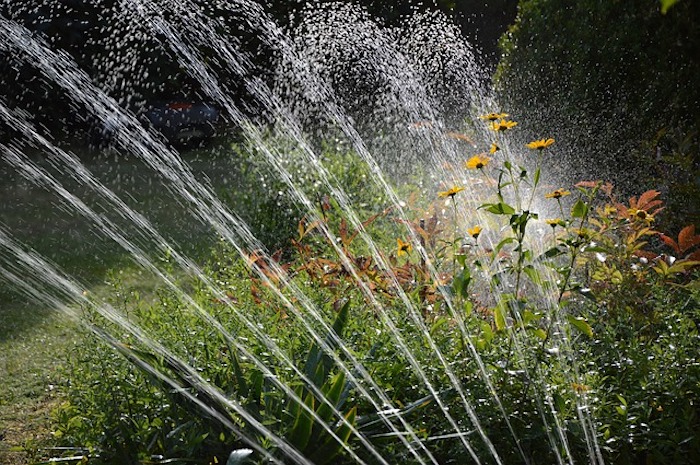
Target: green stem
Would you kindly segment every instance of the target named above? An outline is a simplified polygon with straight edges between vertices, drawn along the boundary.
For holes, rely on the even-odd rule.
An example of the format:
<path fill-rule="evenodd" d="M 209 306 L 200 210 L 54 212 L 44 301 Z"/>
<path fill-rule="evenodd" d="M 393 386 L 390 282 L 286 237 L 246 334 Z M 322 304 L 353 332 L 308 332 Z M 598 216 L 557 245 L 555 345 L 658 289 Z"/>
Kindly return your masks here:
<path fill-rule="evenodd" d="M 539 182 L 539 175 L 538 175 L 541 165 L 543 150 L 539 150 L 538 158 L 535 169 L 535 177 L 533 181 L 533 185 L 531 193 L 530 198 L 527 205 L 528 210 L 530 210 Z"/>

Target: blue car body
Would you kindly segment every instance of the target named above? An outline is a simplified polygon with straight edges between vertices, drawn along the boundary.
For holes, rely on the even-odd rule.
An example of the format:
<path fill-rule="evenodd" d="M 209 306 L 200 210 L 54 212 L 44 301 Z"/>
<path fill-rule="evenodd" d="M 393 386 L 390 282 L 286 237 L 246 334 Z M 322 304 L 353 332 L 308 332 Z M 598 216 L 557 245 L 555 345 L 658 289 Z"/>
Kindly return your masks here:
<path fill-rule="evenodd" d="M 204 144 L 216 134 L 220 119 L 220 113 L 217 108 L 209 104 L 201 102 L 177 101 L 151 103 L 136 114 L 143 125 L 161 134 L 167 142 L 176 147 L 190 147 Z M 100 146 L 110 145 L 115 132 L 115 122 L 106 119 L 91 137 L 93 143 Z"/>

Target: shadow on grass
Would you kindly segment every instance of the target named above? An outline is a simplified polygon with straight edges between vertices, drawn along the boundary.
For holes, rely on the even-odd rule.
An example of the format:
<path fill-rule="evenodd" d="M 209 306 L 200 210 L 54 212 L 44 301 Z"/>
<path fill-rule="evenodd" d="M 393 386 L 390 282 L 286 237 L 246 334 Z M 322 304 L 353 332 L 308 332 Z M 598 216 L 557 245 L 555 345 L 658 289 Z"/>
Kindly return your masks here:
<path fill-rule="evenodd" d="M 64 202 L 57 194 L 36 186 L 22 177 L 14 168 L 0 161 L 0 222 L 13 238 L 54 264 L 86 290 L 103 285 L 107 271 L 133 266 L 133 258 L 102 231 Z M 184 200 L 171 195 L 165 180 L 134 157 L 111 152 L 95 152 L 85 148 L 73 149 L 86 168 L 110 190 L 116 194 L 132 209 L 143 215 L 172 246 L 196 262 L 209 257 L 211 248 L 217 240 L 210 227 L 187 211 Z M 238 161 L 232 153 L 229 140 L 219 140 L 210 147 L 183 152 L 182 157 L 191 168 L 196 178 L 210 186 L 216 192 L 234 188 L 237 184 Z M 145 251 L 153 261 L 158 261 L 164 254 L 156 245 L 139 237 L 138 230 L 131 222 L 125 220 L 91 189 L 74 181 L 51 165 L 45 154 L 37 153 L 28 155 L 32 161 L 53 174 L 68 190 L 101 216 L 114 222 L 122 230 L 124 235 Z M 53 311 L 40 302 L 29 304 L 27 297 L 17 292 L 0 278 L 0 342 L 8 340 L 42 323 Z"/>

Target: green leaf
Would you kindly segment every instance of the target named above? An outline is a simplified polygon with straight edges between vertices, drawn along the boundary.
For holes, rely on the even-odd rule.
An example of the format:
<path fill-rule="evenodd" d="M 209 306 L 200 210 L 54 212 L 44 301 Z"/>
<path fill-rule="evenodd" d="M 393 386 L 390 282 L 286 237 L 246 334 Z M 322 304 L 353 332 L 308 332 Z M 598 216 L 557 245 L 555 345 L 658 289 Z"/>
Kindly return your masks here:
<path fill-rule="evenodd" d="M 431 335 L 434 335 L 439 329 L 448 324 L 448 319 L 444 317 L 440 317 L 435 320 L 435 321 L 431 326 L 429 331 Z"/>
<path fill-rule="evenodd" d="M 326 384 L 327 392 L 324 392 L 326 398 L 332 406 L 337 406 L 342 392 L 345 387 L 345 375 L 342 371 L 329 381 L 330 385 Z M 318 408 L 317 413 L 320 418 L 327 422 L 331 421 L 333 414 L 333 408 L 326 403 L 321 403 Z"/>
<path fill-rule="evenodd" d="M 350 425 L 354 426 L 356 417 L 356 407 L 352 408 L 345 417 L 346 423 L 341 424 L 336 431 L 336 434 L 341 441 L 340 443 L 330 436 L 308 459 L 313 463 L 319 465 L 325 465 L 331 463 L 335 463 L 335 459 L 343 448 L 343 444 L 347 444 L 348 441 L 352 432 Z"/>
<path fill-rule="evenodd" d="M 481 326 L 481 330 L 483 338 L 484 339 L 486 343 L 489 343 L 493 340 L 494 334 L 490 324 L 486 321 L 482 321 Z"/>
<path fill-rule="evenodd" d="M 494 214 L 501 215 L 511 215 L 515 213 L 515 209 L 511 206 L 502 201 L 498 203 L 486 204 L 481 205 L 478 209 L 484 209 L 489 212 Z"/>
<path fill-rule="evenodd" d="M 288 436 L 290 443 L 295 446 L 298 450 L 302 451 L 308 446 L 313 428 L 313 419 L 307 410 L 297 404 L 297 412 L 294 424 Z M 309 392 L 304 402 L 309 409 L 314 410 L 315 399 L 312 393 Z"/>
<path fill-rule="evenodd" d="M 588 211 L 588 205 L 580 198 L 573 206 L 571 210 L 571 216 L 575 218 L 581 218 L 585 217 Z"/>
<path fill-rule="evenodd" d="M 471 316 L 471 315 L 473 311 L 473 306 L 472 302 L 467 300 L 464 305 L 465 316 Z"/>
<path fill-rule="evenodd" d="M 238 384 L 239 392 L 246 394 L 248 393 L 248 387 L 235 351 L 232 348 L 228 341 L 225 341 L 227 345 L 228 352 L 230 355 L 231 362 L 236 380 Z"/>
<path fill-rule="evenodd" d="M 522 316 L 523 324 L 527 325 L 531 322 L 541 319 L 543 317 L 542 313 L 533 313 L 533 312 L 529 310 L 525 310 L 522 312 Z"/>
<path fill-rule="evenodd" d="M 661 8 L 661 13 L 665 15 L 671 7 L 675 5 L 680 0 L 660 0 Z"/>
<path fill-rule="evenodd" d="M 536 269 L 531 265 L 528 265 L 523 268 L 523 272 L 528 276 L 533 283 L 537 285 L 541 284 L 542 280 L 541 276 L 538 270 Z"/>
<path fill-rule="evenodd" d="M 464 298 L 468 296 L 468 287 L 471 280 L 471 276 L 470 272 L 468 268 L 464 268 L 463 270 L 454 277 L 452 285 L 454 291 L 457 296 Z"/>
<path fill-rule="evenodd" d="M 543 253 L 537 257 L 536 257 L 535 261 L 540 261 L 546 259 L 553 258 L 560 255 L 566 253 L 557 246 L 554 246 Z"/>
<path fill-rule="evenodd" d="M 495 258 L 504 246 L 510 243 L 514 243 L 517 242 L 517 239 L 513 237 L 506 237 L 498 243 L 493 252 L 493 256 L 494 260 Z"/>
<path fill-rule="evenodd" d="M 498 331 L 503 331 L 506 327 L 506 314 L 507 310 L 505 305 L 499 304 L 494 310 L 494 314 L 496 329 Z"/>
<path fill-rule="evenodd" d="M 535 187 L 538 185 L 540 178 L 540 176 L 541 172 L 539 167 L 538 167 L 535 172 L 533 180 L 533 187 Z"/>
<path fill-rule="evenodd" d="M 324 384 L 327 377 L 333 365 L 332 358 L 323 352 L 318 345 L 314 344 L 310 349 L 304 369 L 306 376 L 313 380 L 316 385 L 320 387 Z M 343 305 L 339 311 L 333 326 L 334 332 L 340 337 L 347 322 L 350 305 L 349 298 Z M 329 336 L 325 339 L 331 348 L 338 347 L 334 339 Z"/>
<path fill-rule="evenodd" d="M 591 338 L 593 337 L 593 331 L 590 325 L 582 318 L 578 318 L 571 315 L 567 315 L 567 318 L 570 324 L 577 329 L 577 330 Z"/>

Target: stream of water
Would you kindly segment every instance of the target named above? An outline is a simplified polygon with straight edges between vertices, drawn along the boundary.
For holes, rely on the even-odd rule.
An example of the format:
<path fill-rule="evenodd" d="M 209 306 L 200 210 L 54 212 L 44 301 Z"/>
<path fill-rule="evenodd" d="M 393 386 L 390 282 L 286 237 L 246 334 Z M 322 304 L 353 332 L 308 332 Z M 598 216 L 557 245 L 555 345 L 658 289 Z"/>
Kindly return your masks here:
<path fill-rule="evenodd" d="M 158 37 L 209 100 L 222 109 L 223 117 L 255 151 L 310 223 L 325 237 L 372 311 L 446 422 L 441 435 L 459 440 L 465 458 L 475 463 L 505 463 L 475 409 L 476 400 L 453 367 L 457 361 L 436 341 L 420 310 L 402 287 L 392 265 L 368 232 L 350 195 L 328 167 L 314 138 L 325 132 L 350 147 L 367 171 L 366 188 L 386 198 L 400 224 L 409 224 L 410 215 L 396 187 L 392 165 L 421 165 L 429 188 L 482 182 L 449 169 L 464 158 L 464 145 L 446 136 L 456 117 L 445 112 L 456 105 L 467 107 L 462 116 L 476 117 L 496 107 L 470 48 L 451 31 L 442 44 L 456 61 L 450 70 L 461 82 L 446 104 L 422 49 L 430 44 L 429 15 L 413 17 L 416 34 L 410 38 L 380 27 L 350 5 L 336 4 L 310 11 L 295 35 L 280 28 L 259 3 L 242 0 L 224 3 L 245 17 L 260 41 L 280 58 L 271 83 L 254 76 L 252 62 L 222 30 L 226 27 L 192 1 L 129 0 L 120 4 L 135 22 Z M 295 401 L 343 446 L 346 456 L 355 463 L 389 463 L 372 441 L 347 418 L 257 321 L 225 296 L 227 291 L 132 204 L 109 188 L 72 153 L 60 147 L 29 115 L 0 101 L 0 119 L 21 137 L 0 145 L 1 160 L 26 181 L 56 196 L 66 213 L 80 218 L 122 249 L 183 301 L 186 307 L 258 369 L 286 397 Z M 297 321 L 301 321 L 307 337 L 325 351 L 415 463 L 441 463 L 430 444 L 438 437 L 423 439 L 419 425 L 404 415 L 362 359 L 337 335 L 319 307 L 267 250 L 239 214 L 222 200 L 208 182 L 195 175 L 182 156 L 103 91 L 67 54 L 53 48 L 18 24 L 0 17 L 0 50 L 35 68 L 96 120 L 110 125 L 114 147 L 137 158 L 162 181 L 161 187 L 197 221 L 207 225 L 244 261 L 255 251 L 258 260 L 251 263 L 253 273 Z M 249 413 L 241 403 L 201 376 L 195 368 L 118 310 L 85 294 L 84 286 L 42 257 L 22 246 L 11 230 L 0 228 L 0 275 L 26 295 L 82 323 L 131 362 L 178 390 L 182 386 L 105 329 L 82 320 L 80 308 L 87 307 L 181 370 L 196 392 L 184 394 L 265 458 L 275 462 L 313 463 L 289 442 Z M 387 147 L 386 140 L 366 136 L 347 107 L 348 96 L 336 90 L 339 54 L 323 62 L 324 50 L 341 50 L 361 50 L 362 58 L 386 84 L 373 104 L 357 98 L 358 106 L 377 105 L 368 111 L 374 124 L 384 124 L 401 153 L 392 158 L 377 151 Z M 332 411 L 337 422 L 349 428 L 357 446 L 349 447 L 303 398 L 269 366 L 178 283 L 177 273 L 189 275 L 224 303 L 239 322 L 248 329 L 276 360 Z M 298 179 L 298 166 L 313 173 L 319 188 L 329 194 L 379 270 L 390 278 L 390 286 L 406 312 L 400 320 L 381 302 L 324 219 L 316 200 Z M 531 463 L 516 427 L 517 415 L 504 405 L 491 368 L 482 360 L 475 339 L 453 295 L 443 286 L 438 286 L 446 311 L 475 366 L 476 374 L 512 437 L 510 441 L 523 463 Z M 531 390 L 553 455 L 558 463 L 573 463 L 566 425 L 561 421 L 552 393 L 538 372 L 528 372 L 523 354 L 518 361 L 534 384 Z M 590 410 L 583 396 L 576 408 L 591 463 L 603 463 Z M 552 344 L 561 362 L 571 368 L 561 375 L 575 383 L 579 371 L 564 329 L 553 332 Z M 222 68 L 243 87 L 271 125 L 252 120 L 221 73 Z M 440 281 L 441 271 L 414 228 L 405 227 L 404 236 L 409 238 L 434 283 Z M 488 219 L 476 206 L 482 199 L 474 188 L 455 219 L 464 224 L 486 224 Z M 418 330 L 432 361 L 430 365 L 414 354 L 402 328 L 407 324 Z M 536 298 L 547 308 L 555 328 L 566 325 L 553 296 L 543 290 Z M 269 127 L 293 149 L 299 165 L 291 165 L 285 148 L 270 141 Z M 234 412 L 257 432 L 251 436 L 222 412 Z M 199 52 L 207 46 L 217 51 L 217 71 Z M 49 163 L 39 162 L 26 155 L 28 147 L 38 148 Z M 66 184 L 67 180 L 89 193 L 90 201 L 80 198 Z M 180 270 L 164 269 L 158 258 L 167 254 Z M 512 329 L 515 355 L 528 352 Z M 452 391 L 460 401 L 448 406 L 443 392 Z M 268 438 L 281 455 L 275 456 L 259 439 Z M 445 374 L 447 385 L 436 385 L 432 373 Z M 485 137 L 485 129 L 476 127 L 473 138 Z M 490 292 L 508 292 L 508 283 Z"/>

